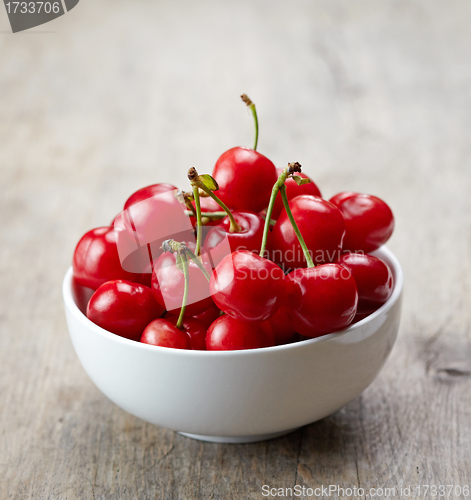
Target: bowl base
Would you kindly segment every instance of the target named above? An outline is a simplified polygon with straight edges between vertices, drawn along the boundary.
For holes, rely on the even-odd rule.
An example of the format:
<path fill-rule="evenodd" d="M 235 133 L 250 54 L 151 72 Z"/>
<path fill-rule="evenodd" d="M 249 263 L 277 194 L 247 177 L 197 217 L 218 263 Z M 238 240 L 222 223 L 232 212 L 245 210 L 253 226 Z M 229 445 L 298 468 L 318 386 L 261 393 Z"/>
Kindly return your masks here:
<path fill-rule="evenodd" d="M 290 433 L 295 431 L 299 429 L 299 427 L 279 432 L 258 435 L 240 436 L 210 436 L 180 432 L 178 433 L 184 436 L 197 440 L 218 443 L 239 444 L 250 443 L 267 440 L 273 439 Z"/>

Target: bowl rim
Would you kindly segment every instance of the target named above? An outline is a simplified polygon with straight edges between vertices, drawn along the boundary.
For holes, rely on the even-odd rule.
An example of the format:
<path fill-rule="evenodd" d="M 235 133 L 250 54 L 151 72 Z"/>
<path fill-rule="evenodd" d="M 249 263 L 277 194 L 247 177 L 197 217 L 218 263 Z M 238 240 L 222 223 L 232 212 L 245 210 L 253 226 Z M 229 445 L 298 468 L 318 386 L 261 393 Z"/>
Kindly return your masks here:
<path fill-rule="evenodd" d="M 73 267 L 69 267 L 63 280 L 62 290 L 65 307 L 83 326 L 108 340 L 128 346 L 133 349 L 144 350 L 157 353 L 165 353 L 180 356 L 200 357 L 235 356 L 259 356 L 274 352 L 301 348 L 313 344 L 321 344 L 335 340 L 361 328 L 389 310 L 398 300 L 402 292 L 404 279 L 402 269 L 397 257 L 384 245 L 370 254 L 380 257 L 384 255 L 393 272 L 394 278 L 394 289 L 389 299 L 379 308 L 371 314 L 363 319 L 343 330 L 310 339 L 303 340 L 291 343 L 268 347 L 253 349 L 218 351 L 192 350 L 180 349 L 158 346 L 154 346 L 131 340 L 112 333 L 102 328 L 91 321 L 81 311 L 73 298 L 72 289 Z"/>

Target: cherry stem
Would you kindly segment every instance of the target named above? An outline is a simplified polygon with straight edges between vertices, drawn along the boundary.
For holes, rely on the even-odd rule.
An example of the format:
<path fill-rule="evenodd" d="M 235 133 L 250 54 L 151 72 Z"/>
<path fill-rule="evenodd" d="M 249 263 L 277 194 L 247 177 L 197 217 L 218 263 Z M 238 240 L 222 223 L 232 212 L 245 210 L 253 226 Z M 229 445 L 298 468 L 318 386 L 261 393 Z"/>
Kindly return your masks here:
<path fill-rule="evenodd" d="M 188 298 L 189 286 L 189 277 L 188 260 L 185 255 L 181 255 L 180 253 L 177 253 L 177 258 L 180 262 L 182 264 L 184 277 L 184 291 L 183 296 L 182 305 L 176 326 L 180 331 L 182 328 L 186 307 Z"/>
<path fill-rule="evenodd" d="M 283 185 L 284 186 L 286 180 L 290 175 L 290 167 L 285 168 L 273 186 L 268 208 L 267 208 L 264 228 L 261 247 L 259 256 L 264 257 L 265 253 L 270 225 L 271 225 L 271 218 L 277 195 Z"/>
<path fill-rule="evenodd" d="M 230 220 L 229 232 L 232 233 L 240 232 L 242 230 L 235 220 L 234 216 L 224 202 L 217 197 L 210 188 L 209 188 L 201 181 L 195 168 L 193 166 L 189 171 L 188 177 L 190 181 L 193 188 L 193 192 L 195 195 L 195 205 L 198 188 L 200 189 L 214 200 L 226 213 Z M 198 227 L 201 225 L 201 221 L 197 220 Z M 197 214 L 198 212 L 198 206 L 197 208 Z M 198 193 L 198 198 L 199 196 L 199 191 Z M 199 197 L 198 199 L 198 204 L 199 202 Z M 216 185 L 217 188 L 217 182 Z"/>
<path fill-rule="evenodd" d="M 194 262 L 202 272 L 208 281 L 210 281 L 210 275 L 204 267 L 199 259 L 185 244 L 177 242 L 173 239 L 169 239 L 164 241 L 161 247 L 164 252 L 177 253 L 183 253 L 187 255 L 190 259 L 194 261 Z"/>
<path fill-rule="evenodd" d="M 192 203 L 193 197 L 193 196 L 188 193 L 181 190 L 179 190 L 175 195 L 177 199 L 179 202 L 184 203 L 187 208 L 186 213 L 195 217 L 196 219 L 197 215 L 195 209 Z"/>
<path fill-rule="evenodd" d="M 197 221 L 196 230 L 197 234 L 196 245 L 196 255 L 199 256 L 201 251 L 202 229 L 203 224 L 202 223 L 200 200 L 198 187 L 193 186 L 193 191 L 196 210 L 196 217 Z"/>
<path fill-rule="evenodd" d="M 276 198 L 279 191 L 281 194 L 282 200 L 289 219 L 291 223 L 300 244 L 303 250 L 308 267 L 315 267 L 308 249 L 301 234 L 290 209 L 287 196 L 285 183 L 288 178 L 293 176 L 297 172 L 301 173 L 301 165 L 296 162 L 292 163 L 289 163 L 287 168 L 285 168 L 274 185 L 272 191 L 268 208 L 266 214 L 261 250 L 259 255 L 263 258 L 265 253 L 269 229 L 272 222 L 271 218 Z"/>
<path fill-rule="evenodd" d="M 258 143 L 259 127 L 258 122 L 258 118 L 255 105 L 246 94 L 242 94 L 241 98 L 244 102 L 250 109 L 252 113 L 254 119 L 255 129 L 255 137 L 253 150 L 256 151 Z"/>
<path fill-rule="evenodd" d="M 211 219 L 219 219 L 223 218 L 227 216 L 227 213 L 223 211 L 218 211 L 214 212 L 202 212 L 202 221 L 204 218 Z M 187 210 L 185 211 L 186 215 L 192 216 L 194 215 L 191 210 Z"/>
<path fill-rule="evenodd" d="M 206 278 L 209 283 L 210 280 L 210 276 L 209 274 L 202 264 L 199 258 L 187 247 L 186 247 L 184 251 L 193 261 L 198 267 L 202 272 Z"/>
<path fill-rule="evenodd" d="M 280 189 L 282 200 L 289 219 L 296 235 L 301 246 L 307 263 L 307 267 L 310 268 L 315 267 L 311 256 L 308 248 L 297 225 L 290 208 L 286 192 L 286 187 L 284 184 Z"/>

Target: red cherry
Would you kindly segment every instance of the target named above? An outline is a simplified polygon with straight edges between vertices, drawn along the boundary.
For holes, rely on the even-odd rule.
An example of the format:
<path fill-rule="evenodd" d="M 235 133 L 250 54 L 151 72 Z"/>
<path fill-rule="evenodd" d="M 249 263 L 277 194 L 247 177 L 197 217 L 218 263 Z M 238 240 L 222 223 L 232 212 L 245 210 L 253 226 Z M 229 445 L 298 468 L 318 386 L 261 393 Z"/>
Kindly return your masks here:
<path fill-rule="evenodd" d="M 340 193 L 331 199 L 332 203 L 336 204 L 339 208 L 345 220 L 346 232 L 343 248 L 353 252 L 363 252 L 368 253 L 378 248 L 386 242 L 392 234 L 394 227 L 394 217 L 392 212 L 388 205 L 379 198 L 371 195 L 355 193 L 350 193 L 349 197 L 346 193 Z"/>
<path fill-rule="evenodd" d="M 73 262 L 73 271 L 76 282 L 89 288 L 96 289 L 105 282 L 119 279 L 133 281 L 140 281 L 140 275 L 126 271 L 122 268 L 116 244 L 116 233 L 112 227 L 100 227 L 87 232 L 81 239 L 77 245 L 74 253 Z"/>
<path fill-rule="evenodd" d="M 149 258 L 149 260 L 146 264 L 144 270 L 134 281 L 135 281 L 144 285 L 150 288 L 151 288 L 152 273 L 153 267 L 152 263 Z"/>
<path fill-rule="evenodd" d="M 307 178 L 311 180 L 309 184 L 298 185 L 293 178 L 288 178 L 285 182 L 286 189 L 286 193 L 289 201 L 296 196 L 303 195 L 309 195 L 321 197 L 321 193 L 317 185 L 313 182 L 311 178 L 303 173 L 299 172 L 295 174 L 303 178 Z M 277 219 L 283 209 L 283 203 L 280 195 L 278 195 L 275 200 L 275 202 L 271 218 L 273 219 Z M 280 176 L 283 172 L 284 169 L 277 169 L 277 175 Z"/>
<path fill-rule="evenodd" d="M 157 302 L 167 310 L 178 316 L 182 304 L 184 288 L 184 274 L 176 265 L 176 254 L 172 253 L 164 253 L 155 261 L 152 278 L 152 291 Z M 189 316 L 203 312 L 213 304 L 209 291 L 209 285 L 207 279 L 194 262 L 189 260 L 189 286 L 188 299 L 185 312 Z M 212 273 L 211 265 L 203 258 L 203 265 L 210 275 Z"/>
<path fill-rule="evenodd" d="M 190 348 L 193 350 L 206 350 L 206 343 L 205 339 L 207 330 L 208 327 L 201 322 L 191 317 L 184 317 L 182 325 L 183 331 L 189 336 L 190 340 Z M 164 318 L 173 324 L 176 325 L 178 321 L 178 317 L 169 314 L 168 318 L 167 316 Z"/>
<path fill-rule="evenodd" d="M 287 275 L 289 295 L 289 299 L 292 309 L 293 326 L 298 333 L 311 338 L 344 329 L 351 323 L 357 311 L 358 295 L 356 283 L 350 272 L 344 267 L 338 264 L 325 264 L 316 267 L 296 269 Z"/>
<path fill-rule="evenodd" d="M 139 341 L 141 334 L 149 323 L 163 314 L 164 309 L 157 304 L 150 289 L 140 284 L 122 280 L 115 280 L 103 284 L 94 293 L 87 306 L 87 317 L 94 323 L 110 332 L 129 339 Z"/>
<path fill-rule="evenodd" d="M 371 313 L 388 300 L 392 293 L 394 284 L 392 272 L 387 264 L 378 258 L 370 255 L 350 253 L 341 256 L 337 262 L 350 271 L 357 285 L 359 297 L 357 316 L 358 314 Z"/>
<path fill-rule="evenodd" d="M 232 252 L 239 250 L 246 250 L 254 252 L 258 252 L 261 246 L 265 221 L 259 215 L 252 212 L 234 211 L 232 213 L 235 220 L 241 229 L 239 232 L 230 232 L 230 228 L 231 222 L 228 216 L 221 220 L 220 225 L 209 230 L 204 243 L 205 252 L 211 252 L 211 264 L 216 267 L 223 258 Z"/>
<path fill-rule="evenodd" d="M 268 206 L 272 188 L 277 179 L 276 167 L 269 159 L 252 149 L 240 147 L 235 147 L 223 153 L 217 161 L 212 174 L 219 186 L 218 196 L 228 207 L 238 210 L 246 210 L 254 212 L 259 212 Z"/>
<path fill-rule="evenodd" d="M 289 204 L 294 218 L 315 264 L 320 264 L 334 261 L 339 257 L 345 232 L 345 224 L 341 213 L 335 205 L 321 198 L 308 195 L 301 195 L 290 200 Z M 274 261 L 288 269 L 306 267 L 306 261 L 300 244 L 285 210 L 283 209 L 272 231 L 270 246 Z"/>
<path fill-rule="evenodd" d="M 272 329 L 268 322 L 246 322 L 237 320 L 225 314 L 213 322 L 209 328 L 206 335 L 206 346 L 207 350 L 239 350 L 260 348 L 273 346 L 274 344 Z"/>
<path fill-rule="evenodd" d="M 332 197 L 329 201 L 335 205 L 338 206 L 345 199 L 353 195 L 357 194 L 357 193 L 350 191 L 345 191 L 339 193 Z"/>
<path fill-rule="evenodd" d="M 275 313 L 284 297 L 285 291 L 284 274 L 281 268 L 269 260 L 247 251 L 236 251 L 224 258 L 213 272 L 210 282 L 210 293 L 217 306 L 229 315 L 239 320 L 250 321 L 264 321 Z"/>
<path fill-rule="evenodd" d="M 133 194 L 125 203 L 124 211 L 115 220 L 114 226 L 117 231 L 118 237 L 117 242 L 124 268 L 134 272 L 144 273 L 150 260 L 155 261 L 161 253 L 161 246 L 164 240 L 170 239 L 177 234 L 180 240 L 182 234 L 192 235 L 193 231 L 189 217 L 185 214 L 185 206 L 176 199 L 174 186 L 167 184 L 158 184 L 141 189 Z M 136 259 L 135 254 L 141 252 L 141 248 L 145 250 L 142 254 L 144 258 Z"/>
<path fill-rule="evenodd" d="M 220 316 L 221 312 L 217 306 L 213 303 L 212 304 L 208 309 L 201 313 L 193 316 L 196 320 L 205 325 L 206 329 L 209 328 L 210 324 L 214 321 Z"/>
<path fill-rule="evenodd" d="M 179 189 L 171 184 L 165 183 L 159 183 L 142 188 L 135 192 L 129 197 L 125 203 L 124 208 L 125 210 L 131 206 L 135 204 L 157 195 L 170 191 L 175 191 Z"/>
<path fill-rule="evenodd" d="M 272 328 L 273 332 L 275 345 L 280 345 L 288 343 L 294 339 L 296 332 L 293 327 L 293 323 L 291 311 L 286 307 L 280 307 L 276 313 L 271 317 L 267 320 L 270 324 Z"/>
<path fill-rule="evenodd" d="M 147 344 L 157 346 L 167 347 L 179 349 L 190 349 L 190 339 L 188 335 L 180 330 L 173 324 L 169 321 L 165 319 L 157 319 L 148 324 L 141 336 L 140 341 Z"/>

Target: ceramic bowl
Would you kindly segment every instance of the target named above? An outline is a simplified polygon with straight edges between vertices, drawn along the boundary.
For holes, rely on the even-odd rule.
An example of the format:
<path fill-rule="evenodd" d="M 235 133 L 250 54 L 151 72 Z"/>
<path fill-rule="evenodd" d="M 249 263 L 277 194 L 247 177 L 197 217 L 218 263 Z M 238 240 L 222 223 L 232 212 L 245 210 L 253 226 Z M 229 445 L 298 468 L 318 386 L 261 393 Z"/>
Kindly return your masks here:
<path fill-rule="evenodd" d="M 358 396 L 369 386 L 383 366 L 394 344 L 399 326 L 403 280 L 401 267 L 394 255 L 387 248 L 383 247 L 373 253 L 390 264 L 396 282 L 392 296 L 382 307 L 366 318 L 342 331 L 317 338 L 286 345 L 251 350 L 231 351 L 200 351 L 182 350 L 146 345 L 114 335 L 88 320 L 84 313 L 87 297 L 87 290 L 75 285 L 71 268 L 67 271 L 63 284 L 63 294 L 69 331 L 77 355 L 84 369 L 95 384 L 109 399 L 128 412 L 150 423 L 172 429 L 191 437 L 207 441 L 240 443 L 258 441 L 279 436 L 330 415 Z"/>

